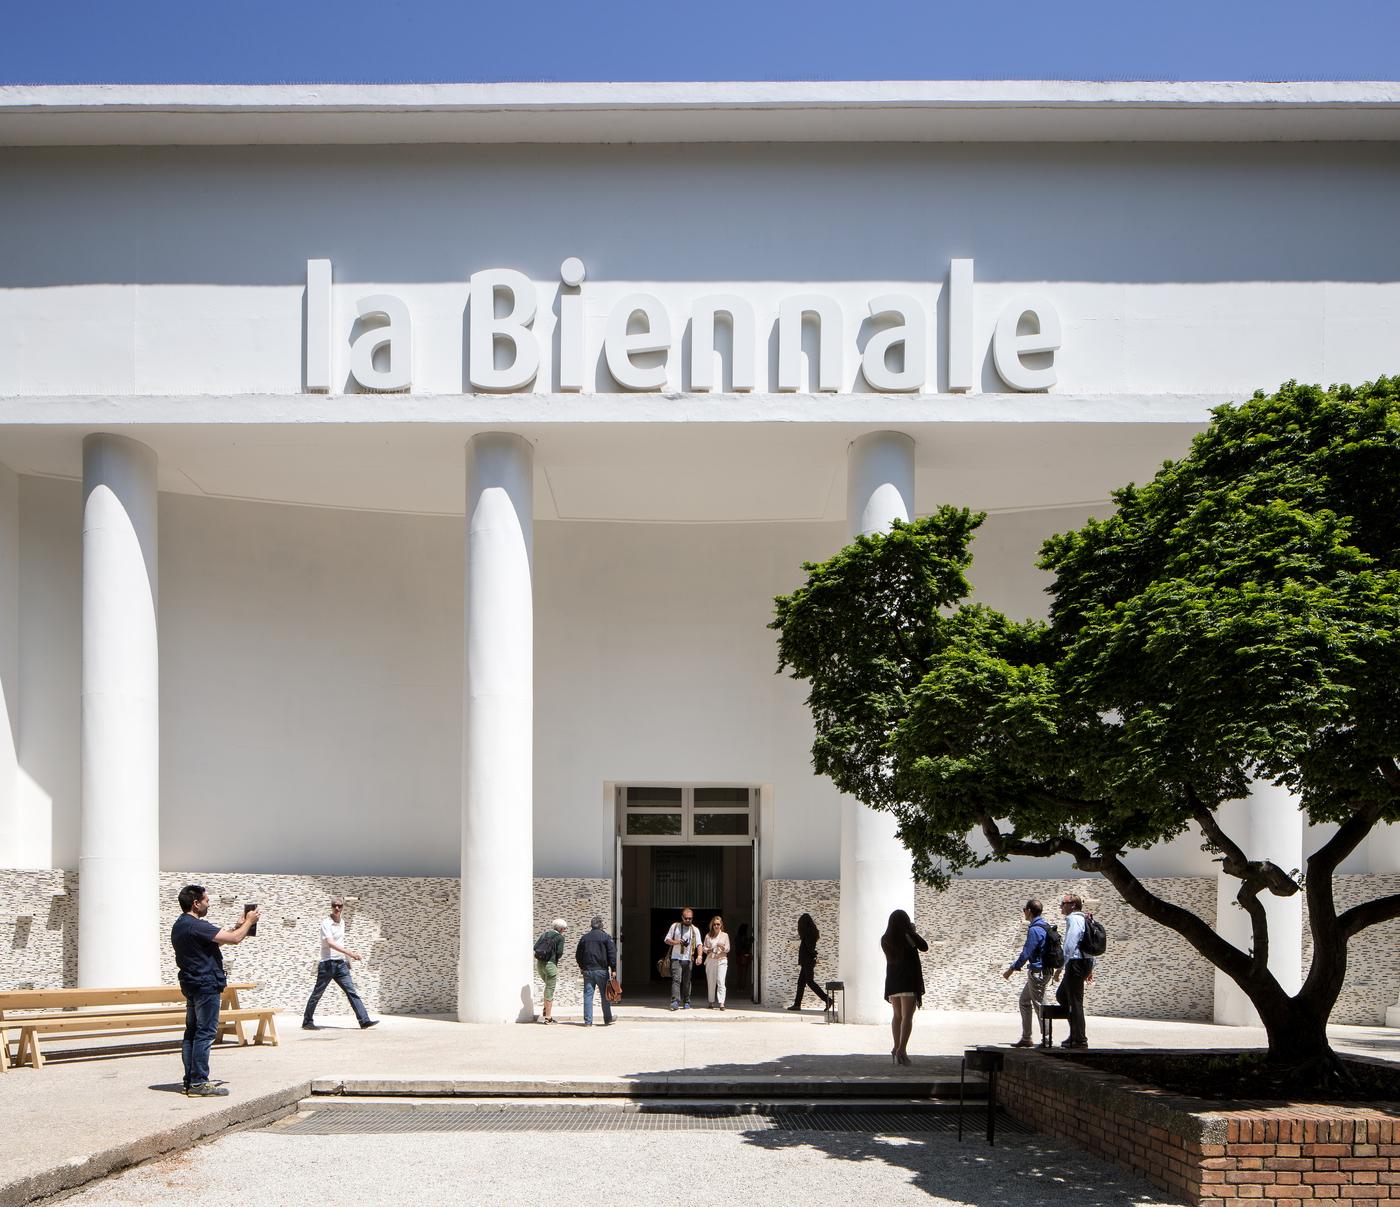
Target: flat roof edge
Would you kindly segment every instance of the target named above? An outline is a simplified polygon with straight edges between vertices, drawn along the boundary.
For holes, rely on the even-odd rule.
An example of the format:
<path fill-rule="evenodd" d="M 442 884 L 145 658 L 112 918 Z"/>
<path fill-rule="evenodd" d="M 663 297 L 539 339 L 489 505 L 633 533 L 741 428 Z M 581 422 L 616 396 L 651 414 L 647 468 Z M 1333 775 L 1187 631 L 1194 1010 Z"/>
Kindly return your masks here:
<path fill-rule="evenodd" d="M 0 85 L 0 145 L 135 144 L 261 142 L 416 142 L 813 141 L 828 130 L 831 141 L 1327 140 L 1400 138 L 1400 81 L 1327 82 L 826 81 L 822 82 L 185 85 Z"/>

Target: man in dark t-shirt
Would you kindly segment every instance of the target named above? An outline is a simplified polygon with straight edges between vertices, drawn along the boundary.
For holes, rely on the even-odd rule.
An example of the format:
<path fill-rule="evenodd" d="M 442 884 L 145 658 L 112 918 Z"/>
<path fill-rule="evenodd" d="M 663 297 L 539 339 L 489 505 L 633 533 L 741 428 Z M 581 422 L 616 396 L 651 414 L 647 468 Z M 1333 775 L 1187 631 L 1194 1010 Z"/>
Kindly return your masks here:
<path fill-rule="evenodd" d="M 228 1094 L 226 1086 L 209 1080 L 209 1053 L 217 1031 L 221 998 L 226 982 L 220 950 L 221 945 L 241 943 L 261 914 L 256 907 L 247 913 L 236 928 L 221 928 L 206 920 L 209 904 L 207 889 L 199 885 L 187 885 L 180 891 L 178 898 L 182 913 L 172 927 L 171 940 L 179 973 L 179 985 L 187 1002 L 186 1019 L 182 1050 L 184 1091 L 189 1096 L 224 1096 Z"/>

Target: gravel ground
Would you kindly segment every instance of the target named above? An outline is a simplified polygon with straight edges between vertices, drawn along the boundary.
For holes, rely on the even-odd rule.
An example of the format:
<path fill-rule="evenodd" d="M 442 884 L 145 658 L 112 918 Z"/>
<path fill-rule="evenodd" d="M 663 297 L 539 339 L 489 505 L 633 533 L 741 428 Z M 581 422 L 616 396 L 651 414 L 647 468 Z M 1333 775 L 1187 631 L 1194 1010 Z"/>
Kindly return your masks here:
<path fill-rule="evenodd" d="M 1178 1203 L 1139 1178 L 1040 1136 L 1009 1136 L 990 1149 L 979 1136 L 960 1142 L 949 1134 L 867 1135 L 826 1132 L 694 1132 L 402 1134 L 307 1136 L 281 1134 L 276 1129 L 240 1132 L 106 1179 L 66 1199 L 62 1203 L 117 1207 L 163 1203 L 237 1203 L 242 1207 L 354 1202 L 359 1207 L 412 1204 L 549 1205 L 571 1202 L 732 1207 L 744 1200 L 790 1204 L 975 1205 L 979 1207 L 1132 1207 Z M 694 1172 L 683 1180 L 672 1169 L 678 1163 Z"/>

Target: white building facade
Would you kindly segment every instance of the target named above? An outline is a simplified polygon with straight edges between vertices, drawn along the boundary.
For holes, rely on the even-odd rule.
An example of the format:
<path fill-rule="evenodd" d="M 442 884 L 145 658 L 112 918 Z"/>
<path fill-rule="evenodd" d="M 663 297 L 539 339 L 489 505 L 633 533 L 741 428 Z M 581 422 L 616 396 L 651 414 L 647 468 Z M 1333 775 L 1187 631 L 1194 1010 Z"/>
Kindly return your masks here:
<path fill-rule="evenodd" d="M 724 915 L 752 952 L 740 991 L 777 1004 L 793 909 L 820 902 L 826 974 L 844 979 L 850 1018 L 883 1018 L 877 938 L 892 907 L 912 909 L 955 958 L 978 938 L 913 883 L 890 825 L 812 775 L 802 685 L 776 674 L 771 601 L 854 535 L 951 503 L 987 510 L 971 575 L 978 598 L 1020 616 L 1045 613 L 1039 542 L 1106 510 L 1109 491 L 1182 453 L 1212 406 L 1285 381 L 1357 382 L 1400 369 L 1399 89 L 1392 85 L 770 84 L 0 90 L 0 696 L 0 911 L 41 930 L 32 895 L 77 895 L 75 957 L 17 937 L 0 978 L 157 983 L 176 873 L 201 868 L 237 898 L 306 877 L 401 897 L 422 881 L 421 909 L 374 924 L 405 961 L 396 973 L 469 1022 L 529 1017 L 532 939 L 545 901 L 599 908 L 622 938 L 625 980 L 648 984 L 662 924 L 681 903 Z M 1317 841 L 1288 802 L 1264 791 L 1234 808 L 1233 824 L 1295 867 Z M 1197 838 L 1141 853 L 1141 874 L 1204 887 L 1223 931 L 1236 924 Z M 1383 832 L 1342 868 L 1362 888 L 1400 874 L 1400 840 Z M 1007 899 L 1074 874 L 1065 863 L 986 868 Z M 1280 907 L 1279 975 L 1298 978 L 1307 943 L 1297 901 Z M 1400 994 L 1393 958 L 1360 967 L 1371 1008 Z M 1249 1021 L 1231 986 L 1218 985 L 1208 1011 L 1223 1021 Z M 303 907 L 272 903 L 290 952 Z"/>

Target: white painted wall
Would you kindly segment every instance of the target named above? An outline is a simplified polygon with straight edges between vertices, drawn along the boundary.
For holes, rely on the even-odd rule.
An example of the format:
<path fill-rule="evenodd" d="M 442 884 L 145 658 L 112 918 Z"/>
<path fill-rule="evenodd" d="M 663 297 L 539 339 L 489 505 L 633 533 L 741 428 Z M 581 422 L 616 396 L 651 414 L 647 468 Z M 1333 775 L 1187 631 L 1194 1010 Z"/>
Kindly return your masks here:
<path fill-rule="evenodd" d="M 162 867 L 199 866 L 232 871 L 456 874 L 458 858 L 462 629 L 462 519 L 302 508 L 161 495 Z M 839 841 L 839 797 L 809 766 L 810 731 L 801 684 L 777 674 L 770 600 L 801 582 L 800 562 L 826 556 L 844 540 L 842 524 L 676 525 L 536 522 L 535 863 L 537 876 L 611 876 L 613 820 L 605 782 L 652 779 L 764 783 L 774 804 L 764 832 L 764 875 L 796 879 L 834 877 Z M 20 559 L 18 866 L 77 866 L 81 495 L 77 483 L 23 476 L 18 479 Z M 972 578 L 979 598 L 1019 616 L 1043 612 L 1039 573 L 1028 569 L 1043 537 L 1081 522 L 1088 509 L 993 515 L 978 535 Z M 1190 835 L 1132 857 L 1144 875 L 1209 875 L 1214 867 Z M 1067 860 L 1016 861 L 974 875 L 1065 875 Z M 1365 871 L 1366 847 L 1343 870 Z M 1307 852 L 1327 831 L 1305 834 Z"/>
<path fill-rule="evenodd" d="M 737 291 L 755 303 L 771 378 L 776 348 L 768 338 L 779 297 L 810 287 L 842 298 L 848 318 L 845 385 L 856 385 L 854 348 L 869 298 L 888 289 L 915 293 L 927 309 L 930 346 L 941 350 L 927 388 L 945 384 L 943 289 L 951 258 L 976 259 L 976 360 L 982 389 L 999 388 L 985 353 L 996 313 L 1023 286 L 1044 284 L 1065 323 L 1056 393 L 1246 391 L 1283 380 L 1354 381 L 1387 371 L 1400 331 L 1400 247 L 1389 235 L 1400 164 L 1388 145 L 956 145 L 22 149 L 0 152 L 9 187 L 0 194 L 0 221 L 9 239 L 0 281 L 0 325 L 11 353 L 0 361 L 0 394 L 298 392 L 302 382 L 301 315 L 306 259 L 328 257 L 336 267 L 337 382 L 348 376 L 347 338 L 357 297 L 387 289 L 407 299 L 415 326 L 414 390 L 450 394 L 464 390 L 463 323 L 470 272 L 489 267 L 516 267 L 552 291 L 540 300 L 546 388 L 554 384 L 553 293 L 564 257 L 584 259 L 591 371 L 611 301 L 642 287 L 667 300 L 679 342 L 696 294 Z M 680 354 L 671 356 L 670 387 L 689 379 Z M 585 379 L 609 389 L 603 367 Z"/>

